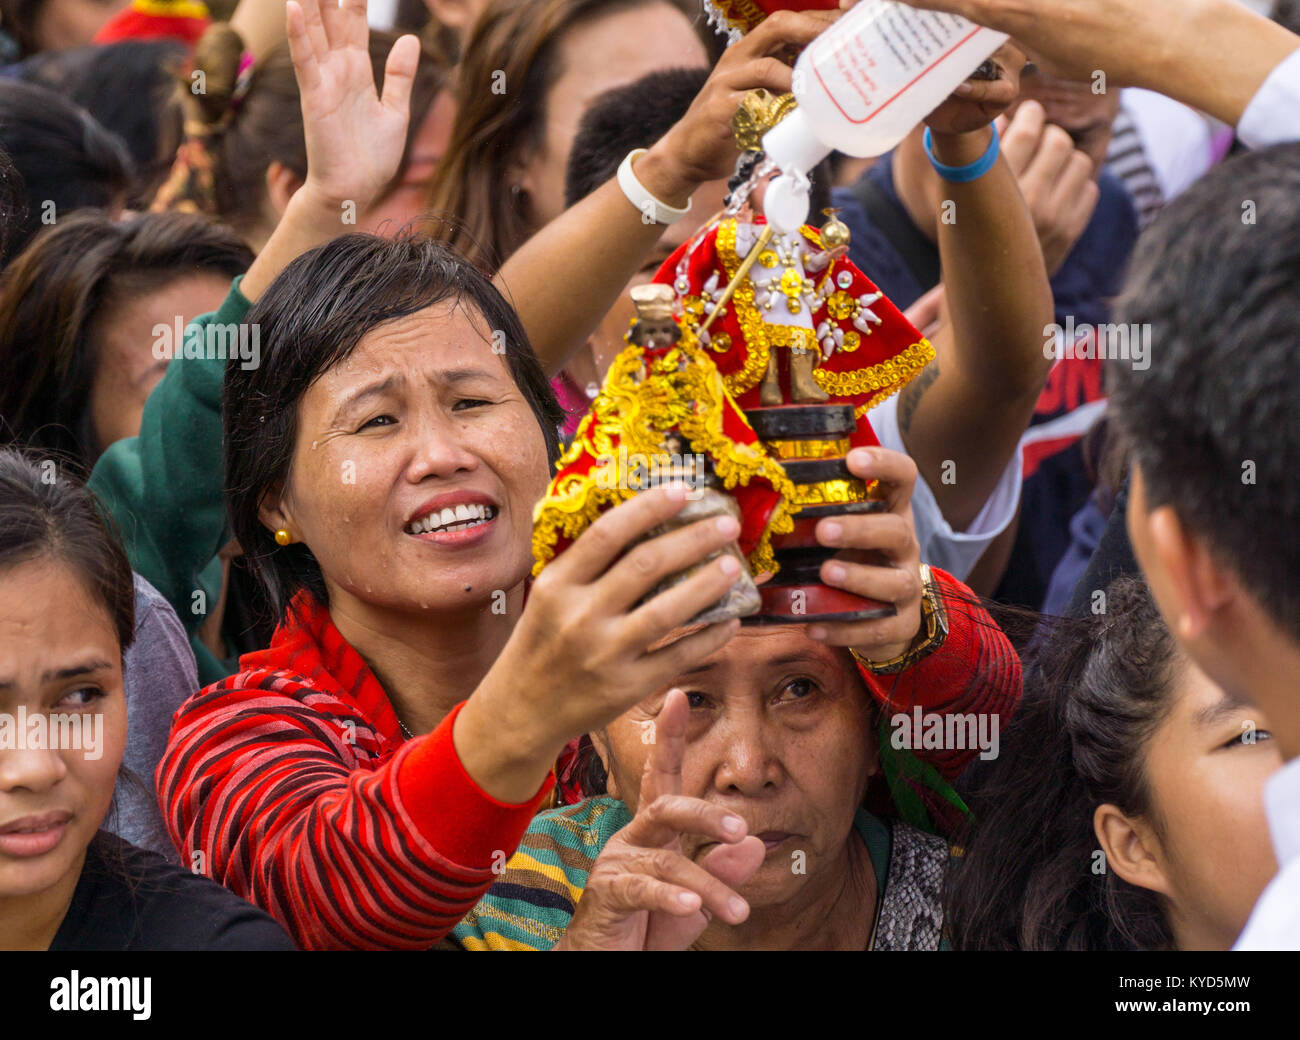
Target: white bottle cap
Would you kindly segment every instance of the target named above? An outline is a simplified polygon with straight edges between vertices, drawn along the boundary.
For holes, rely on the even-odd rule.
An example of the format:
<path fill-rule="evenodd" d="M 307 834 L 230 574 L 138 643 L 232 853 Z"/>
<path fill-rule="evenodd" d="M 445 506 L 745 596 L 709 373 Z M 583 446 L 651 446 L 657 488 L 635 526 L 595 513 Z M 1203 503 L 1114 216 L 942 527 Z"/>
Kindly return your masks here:
<path fill-rule="evenodd" d="M 806 174 L 832 151 L 831 147 L 822 143 L 814 134 L 803 112 L 796 108 L 763 137 L 762 146 L 767 158 L 772 159 L 780 170 L 787 173 L 795 170 Z"/>
<path fill-rule="evenodd" d="M 781 174 L 768 185 L 763 197 L 762 210 L 769 224 L 780 234 L 789 234 L 797 231 L 807 219 L 810 201 L 806 178 L 797 178 L 787 174 Z"/>

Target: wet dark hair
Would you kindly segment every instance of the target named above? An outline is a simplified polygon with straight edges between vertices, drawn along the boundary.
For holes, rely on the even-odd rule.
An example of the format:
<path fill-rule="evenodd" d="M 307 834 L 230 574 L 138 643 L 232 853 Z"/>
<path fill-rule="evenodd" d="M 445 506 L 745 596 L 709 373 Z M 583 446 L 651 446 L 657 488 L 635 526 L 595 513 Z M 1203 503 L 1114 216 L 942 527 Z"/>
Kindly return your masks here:
<path fill-rule="evenodd" d="M 223 387 L 227 500 L 233 532 L 280 617 L 295 593 L 304 588 L 324 605 L 328 598 L 321 570 L 309 548 L 299 543 L 279 548 L 257 514 L 267 492 L 287 478 L 297 435 L 297 404 L 320 375 L 349 358 L 367 333 L 386 322 L 412 314 L 445 301 L 455 301 L 477 313 L 487 328 L 504 333 L 504 358 L 514 380 L 538 420 L 552 464 L 560 453 L 557 427 L 564 417 L 516 313 L 487 278 L 453 251 L 421 234 L 402 234 L 393 241 L 367 234 L 346 234 L 299 257 L 270 285 L 245 320 L 261 334 L 260 366 L 248 369 L 232 363 Z"/>
<path fill-rule="evenodd" d="M 0 386 L 0 444 L 10 440 L 75 457 L 89 470 L 101 450 L 90 422 L 89 403 L 99 364 L 98 341 L 102 320 L 119 306 L 183 278 L 205 273 L 228 280 L 246 271 L 253 254 L 237 235 L 196 215 L 175 213 L 141 214 L 120 223 L 95 210 L 70 215 L 42 233 L 9 265 L 0 281 L 0 368 L 6 375 Z"/>
<path fill-rule="evenodd" d="M 175 82 L 187 52 L 185 45 L 175 39 L 129 39 L 111 43 L 37 54 L 23 62 L 16 71 L 21 80 L 49 87 L 83 108 L 107 130 L 119 136 L 127 147 L 137 170 L 137 181 L 128 204 L 143 210 L 169 170 L 181 140 L 182 122 L 180 108 L 171 101 Z"/>
<path fill-rule="evenodd" d="M 123 654 L 130 646 L 134 637 L 135 603 L 133 572 L 117 533 L 101 511 L 97 500 L 81 481 L 69 475 L 72 467 L 56 457 L 43 457 L 14 447 L 0 448 L 0 573 L 29 561 L 44 559 L 66 563 L 75 571 L 94 600 L 103 607 L 114 625 Z"/>
<path fill-rule="evenodd" d="M 1300 425 L 1295 418 L 1295 390 L 1300 374 L 1300 143 L 1241 154 L 1217 166 L 1164 208 L 1139 240 L 1114 320 L 1130 327 L 1149 327 L 1151 345 L 1145 370 L 1116 360 L 1106 363 L 1109 415 L 1133 452 L 1149 510 L 1166 505 L 1233 571 L 1282 632 L 1300 644 L 1300 542 L 1293 529 L 1300 512 L 1300 483 L 1295 478 L 1295 460 L 1300 457 Z"/>
<path fill-rule="evenodd" d="M 120 138 L 106 130 L 83 109 L 48 88 L 0 78 L 0 145 L 9 155 L 25 187 L 26 217 L 12 228 L 5 255 L 0 255 L 0 264 L 18 252 L 52 218 L 59 222 L 80 208 L 108 209 L 126 198 L 134 182 L 133 162 Z"/>
<path fill-rule="evenodd" d="M 1025 655 L 1025 690 L 1022 705 L 1002 740 L 1000 757 L 988 771 L 973 809 L 977 822 L 964 855 L 955 862 L 946 879 L 945 923 L 956 949 L 1099 950 L 1151 950 L 1171 948 L 1174 940 L 1158 895 L 1132 885 L 1107 868 L 1103 874 L 1092 817 L 1098 804 L 1114 803 L 1128 816 L 1143 817 L 1160 829 L 1144 766 L 1148 741 L 1170 711 L 1182 659 L 1144 582 L 1124 576 L 1105 589 L 1105 612 L 1084 620 L 1050 619 Z"/>

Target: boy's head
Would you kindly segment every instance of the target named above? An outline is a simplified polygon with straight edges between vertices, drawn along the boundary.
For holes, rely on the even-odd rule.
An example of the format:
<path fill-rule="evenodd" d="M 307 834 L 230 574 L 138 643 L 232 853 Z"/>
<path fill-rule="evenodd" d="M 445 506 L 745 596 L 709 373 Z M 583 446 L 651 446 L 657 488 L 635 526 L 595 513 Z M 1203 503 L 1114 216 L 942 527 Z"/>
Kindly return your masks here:
<path fill-rule="evenodd" d="M 1141 369 L 1123 360 L 1108 363 L 1112 415 L 1132 448 L 1133 470 L 1128 521 L 1133 546 L 1171 629 L 1204 671 L 1227 689 L 1248 695 L 1271 713 L 1286 756 L 1300 755 L 1300 698 L 1283 695 L 1300 663 L 1300 543 L 1294 528 L 1300 516 L 1300 413 L 1295 406 L 1300 380 L 1300 145 L 1288 145 L 1238 157 L 1214 170 L 1164 210 L 1139 243 L 1116 318 L 1132 335 L 1150 334 L 1149 365 Z"/>

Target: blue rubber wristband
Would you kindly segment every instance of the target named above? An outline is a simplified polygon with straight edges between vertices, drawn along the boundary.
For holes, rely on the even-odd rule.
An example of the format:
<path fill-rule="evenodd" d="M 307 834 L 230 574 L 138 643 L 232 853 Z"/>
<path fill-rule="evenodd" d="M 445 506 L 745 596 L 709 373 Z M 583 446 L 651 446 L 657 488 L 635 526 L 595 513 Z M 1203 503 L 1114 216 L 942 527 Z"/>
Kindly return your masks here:
<path fill-rule="evenodd" d="M 999 134 L 996 125 L 992 125 L 992 139 L 984 154 L 977 160 L 965 166 L 950 166 L 940 163 L 933 154 L 930 128 L 926 127 L 923 137 L 923 145 L 930 162 L 940 177 L 947 181 L 955 183 L 968 183 L 981 177 L 989 171 L 995 163 L 1000 150 Z"/>

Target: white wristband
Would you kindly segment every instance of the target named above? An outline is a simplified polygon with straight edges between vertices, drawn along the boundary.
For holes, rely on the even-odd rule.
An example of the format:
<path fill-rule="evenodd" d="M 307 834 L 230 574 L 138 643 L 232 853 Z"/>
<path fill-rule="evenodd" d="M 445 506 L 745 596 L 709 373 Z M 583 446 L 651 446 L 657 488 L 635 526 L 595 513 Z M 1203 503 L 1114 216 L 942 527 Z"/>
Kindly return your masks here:
<path fill-rule="evenodd" d="M 686 216 L 690 210 L 690 201 L 684 209 L 667 205 L 651 194 L 636 177 L 632 167 L 635 160 L 645 153 L 646 149 L 642 148 L 631 151 L 621 163 L 617 174 L 617 178 L 620 188 L 631 203 L 641 212 L 643 222 L 670 225 Z"/>

